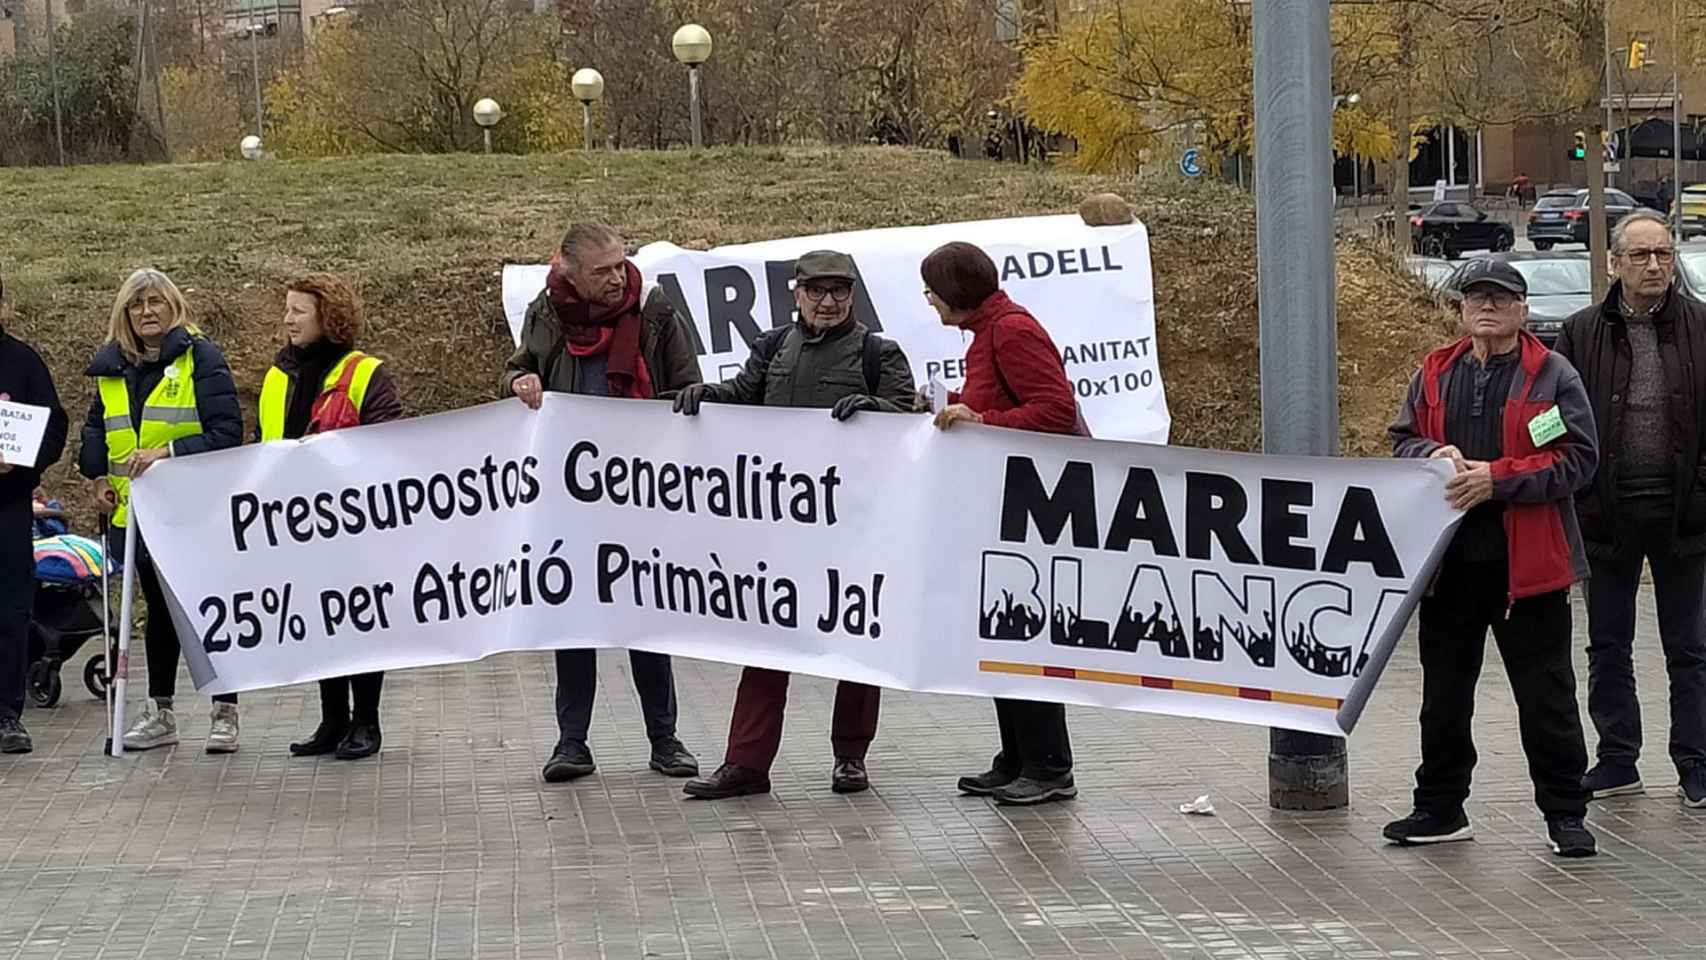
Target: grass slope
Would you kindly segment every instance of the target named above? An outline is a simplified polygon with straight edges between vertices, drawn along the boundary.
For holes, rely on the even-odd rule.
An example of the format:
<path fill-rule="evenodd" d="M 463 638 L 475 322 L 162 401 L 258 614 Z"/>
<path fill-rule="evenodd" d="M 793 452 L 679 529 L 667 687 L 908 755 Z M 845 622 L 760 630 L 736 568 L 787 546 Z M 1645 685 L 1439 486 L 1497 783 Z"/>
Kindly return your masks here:
<path fill-rule="evenodd" d="M 369 330 L 364 346 L 391 362 L 411 411 L 430 412 L 487 400 L 510 345 L 499 301 L 499 270 L 504 262 L 540 262 L 572 219 L 606 219 L 638 244 L 659 240 L 695 247 L 851 229 L 1074 211 L 1084 194 L 1109 189 L 1128 197 L 1152 233 L 1160 356 L 1178 443 L 1250 450 L 1259 444 L 1254 218 L 1247 196 L 1222 187 L 1163 179 L 1142 182 L 951 158 L 925 151 L 866 148 L 527 156 L 398 156 L 319 161 L 15 170 L 0 177 L 0 265 L 15 315 L 6 322 L 44 351 L 75 422 L 86 412 L 93 386 L 81 370 L 105 336 L 112 295 L 126 272 L 144 264 L 162 268 L 187 290 L 197 321 L 229 354 L 252 421 L 253 400 L 276 347 L 283 282 L 304 270 L 333 270 L 355 277 L 367 303 Z M 1414 285 L 1365 252 L 1347 251 L 1340 257 L 1340 347 L 1345 453 L 1381 454 L 1382 431 L 1422 350 L 1439 339 L 1439 329 Z M 63 466 L 48 481 L 55 491 L 73 493 Z"/>

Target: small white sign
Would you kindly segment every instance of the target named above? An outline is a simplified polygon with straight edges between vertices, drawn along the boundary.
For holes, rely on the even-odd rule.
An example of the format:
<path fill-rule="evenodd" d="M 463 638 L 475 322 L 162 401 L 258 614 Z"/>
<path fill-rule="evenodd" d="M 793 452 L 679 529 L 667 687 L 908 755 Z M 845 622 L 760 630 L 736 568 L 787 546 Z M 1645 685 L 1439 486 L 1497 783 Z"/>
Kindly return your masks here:
<path fill-rule="evenodd" d="M 928 393 L 931 405 L 932 414 L 940 414 L 948 405 L 949 389 L 945 382 L 933 374 L 928 383 Z"/>
<path fill-rule="evenodd" d="M 0 456 L 7 465 L 15 466 L 34 467 L 38 456 L 51 411 L 45 407 L 0 401 Z"/>

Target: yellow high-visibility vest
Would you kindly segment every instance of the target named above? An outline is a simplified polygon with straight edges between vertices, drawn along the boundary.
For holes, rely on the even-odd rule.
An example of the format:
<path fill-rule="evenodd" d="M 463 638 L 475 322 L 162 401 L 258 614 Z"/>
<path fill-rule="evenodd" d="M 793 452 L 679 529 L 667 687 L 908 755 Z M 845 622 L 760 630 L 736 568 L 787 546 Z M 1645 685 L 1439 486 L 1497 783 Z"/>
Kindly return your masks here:
<path fill-rule="evenodd" d="M 274 365 L 266 374 L 259 400 L 258 412 L 262 442 L 283 439 L 290 377 Z M 335 388 L 342 377 L 348 364 L 357 363 L 349 388 L 349 399 L 357 411 L 361 411 L 372 376 L 382 361 L 357 351 L 350 351 L 325 377 L 321 392 Z"/>
<path fill-rule="evenodd" d="M 165 367 L 161 379 L 143 403 L 139 429 L 133 422 L 129 393 L 124 376 L 98 377 L 98 388 L 103 407 L 108 460 L 108 481 L 117 496 L 118 503 L 111 520 L 113 526 L 122 528 L 127 524 L 130 480 L 128 473 L 128 462 L 137 449 L 161 449 L 178 439 L 199 435 L 203 432 L 195 404 L 193 345 Z"/>

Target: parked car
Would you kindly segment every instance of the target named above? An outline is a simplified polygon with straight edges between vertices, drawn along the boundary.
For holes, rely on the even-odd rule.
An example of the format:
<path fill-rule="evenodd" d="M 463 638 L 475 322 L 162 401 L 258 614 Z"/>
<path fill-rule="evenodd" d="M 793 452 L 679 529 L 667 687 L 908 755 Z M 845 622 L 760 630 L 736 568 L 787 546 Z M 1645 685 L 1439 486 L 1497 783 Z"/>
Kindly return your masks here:
<path fill-rule="evenodd" d="M 1560 334 L 1565 320 L 1593 303 L 1591 266 L 1587 253 L 1573 252 L 1515 252 L 1494 254 L 1477 259 L 1493 259 L 1509 263 L 1521 273 L 1528 285 L 1529 330 L 1550 348 Z M 1460 295 L 1460 278 L 1467 263 L 1459 267 L 1449 284 L 1451 291 Z"/>
<path fill-rule="evenodd" d="M 1685 240 L 1700 236 L 1706 236 L 1706 184 L 1695 184 L 1687 186 L 1680 192 L 1670 213 L 1680 224 L 1682 234 Z"/>
<path fill-rule="evenodd" d="M 1561 243 L 1577 243 L 1585 245 L 1589 242 L 1589 195 L 1587 189 L 1550 191 L 1541 196 L 1528 217 L 1526 234 L 1537 251 L 1546 251 Z M 1607 229 L 1613 227 L 1625 216 L 1642 207 L 1632 196 L 1620 190 L 1606 189 Z"/>
<path fill-rule="evenodd" d="M 1442 201 L 1427 205 L 1412 213 L 1410 219 L 1413 251 L 1427 257 L 1455 259 L 1464 252 L 1476 250 L 1500 251 L 1511 250 L 1515 241 L 1514 227 L 1469 204 L 1457 201 Z"/>
<path fill-rule="evenodd" d="M 1417 256 L 1411 256 L 1406 259 L 1406 266 L 1410 272 L 1420 280 L 1432 291 L 1442 291 L 1457 271 L 1459 265 L 1443 259 Z"/>
<path fill-rule="evenodd" d="M 1690 242 L 1683 245 L 1678 249 L 1677 268 L 1680 285 L 1686 294 L 1699 301 L 1706 302 L 1706 242 Z"/>

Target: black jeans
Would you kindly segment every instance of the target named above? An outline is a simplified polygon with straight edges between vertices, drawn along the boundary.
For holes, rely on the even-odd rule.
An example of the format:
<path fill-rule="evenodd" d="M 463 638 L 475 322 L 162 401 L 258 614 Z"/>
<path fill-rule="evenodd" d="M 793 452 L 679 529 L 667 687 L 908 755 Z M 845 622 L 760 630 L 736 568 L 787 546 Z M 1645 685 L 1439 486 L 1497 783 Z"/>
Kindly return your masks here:
<path fill-rule="evenodd" d="M 0 504 L 0 718 L 19 719 L 24 709 L 29 635 L 35 588 L 30 506 L 27 498 L 15 504 Z"/>
<path fill-rule="evenodd" d="M 584 743 L 587 739 L 597 682 L 597 651 L 593 649 L 555 650 L 557 681 L 555 702 L 559 731 L 559 743 Z M 635 687 L 640 699 L 648 738 L 653 742 L 676 734 L 677 708 L 671 659 L 666 655 L 630 649 L 630 661 Z"/>
<path fill-rule="evenodd" d="M 379 725 L 379 707 L 384 675 L 382 671 L 320 680 L 319 682 L 322 710 L 322 721 L 343 726 L 352 721 L 358 724 Z M 354 704 L 352 712 L 351 703 L 352 691 Z"/>
<path fill-rule="evenodd" d="M 155 568 L 145 549 L 138 545 L 135 578 L 141 588 L 147 607 L 145 634 L 145 653 L 148 676 L 148 695 L 153 701 L 174 698 L 179 663 L 182 653 L 177 632 Z M 213 695 L 212 700 L 218 703 L 238 703 L 237 694 Z"/>
<path fill-rule="evenodd" d="M 1636 606 L 1644 557 L 1651 565 L 1659 632 L 1669 678 L 1670 725 L 1669 754 L 1679 771 L 1689 765 L 1706 762 L 1706 620 L 1702 619 L 1706 586 L 1706 556 L 1677 557 L 1672 553 L 1671 502 L 1657 499 L 1647 506 L 1632 505 L 1619 517 L 1618 530 L 1624 541 L 1615 557 L 1591 560 L 1592 576 L 1588 589 L 1589 646 L 1588 710 L 1598 734 L 1597 758 L 1611 763 L 1635 765 L 1642 747 L 1642 725 L 1633 664 Z"/>
<path fill-rule="evenodd" d="M 1522 747 L 1527 758 L 1537 804 L 1546 817 L 1586 815 L 1586 797 L 1580 782 L 1586 770 L 1586 752 L 1573 672 L 1571 614 L 1567 589 L 1509 603 L 1507 566 L 1497 563 L 1459 563 L 1443 568 L 1431 594 L 1421 603 L 1419 637 L 1424 690 L 1420 721 L 1422 762 L 1416 772 L 1415 807 L 1445 817 L 1460 811 L 1470 792 L 1471 774 L 1478 758 L 1471 734 L 1475 692 L 1482 666 L 1487 629 L 1492 629 L 1515 696 Z"/>
<path fill-rule="evenodd" d="M 1073 762 L 1064 705 L 1058 703 L 998 698 L 994 700 L 1002 748 L 993 761 L 994 768 L 1009 775 L 1041 780 L 1055 779 L 1071 773 Z"/>

